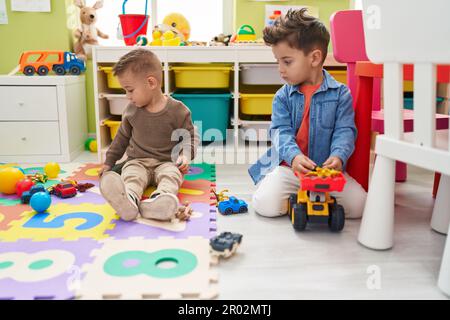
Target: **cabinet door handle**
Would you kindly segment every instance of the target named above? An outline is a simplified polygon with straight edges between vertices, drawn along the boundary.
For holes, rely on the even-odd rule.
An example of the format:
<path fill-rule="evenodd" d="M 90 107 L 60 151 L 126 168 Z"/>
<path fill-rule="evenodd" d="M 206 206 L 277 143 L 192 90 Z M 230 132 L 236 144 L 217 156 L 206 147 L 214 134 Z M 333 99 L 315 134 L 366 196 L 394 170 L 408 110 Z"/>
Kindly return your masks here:
<path fill-rule="evenodd" d="M 19 103 L 18 101 L 18 106 L 22 107 L 26 104 L 22 101 L 20 101 Z"/>
<path fill-rule="evenodd" d="M 21 139 L 22 141 L 26 141 L 27 140 L 26 137 L 22 137 Z"/>

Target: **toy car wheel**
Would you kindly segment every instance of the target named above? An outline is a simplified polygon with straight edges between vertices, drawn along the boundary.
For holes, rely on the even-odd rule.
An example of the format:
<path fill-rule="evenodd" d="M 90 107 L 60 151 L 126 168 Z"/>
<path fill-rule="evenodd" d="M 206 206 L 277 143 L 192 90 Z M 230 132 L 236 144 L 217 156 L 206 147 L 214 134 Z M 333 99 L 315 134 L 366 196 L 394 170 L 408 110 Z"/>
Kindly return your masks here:
<path fill-rule="evenodd" d="M 81 71 L 79 67 L 75 66 L 74 66 L 70 68 L 70 73 L 74 75 L 80 75 Z"/>
<path fill-rule="evenodd" d="M 234 213 L 233 212 L 232 208 L 227 208 L 224 210 L 224 214 L 226 215 L 230 215 Z"/>
<path fill-rule="evenodd" d="M 63 66 L 55 66 L 54 68 L 54 72 L 58 75 L 64 75 L 66 72 Z"/>
<path fill-rule="evenodd" d="M 328 222 L 329 226 L 329 230 L 337 232 L 342 230 L 345 224 L 345 213 L 344 208 L 340 205 L 336 203 L 335 204 L 330 206 L 330 213 Z"/>
<path fill-rule="evenodd" d="M 28 76 L 30 76 L 34 75 L 35 71 L 35 68 L 32 66 L 26 66 L 24 69 L 23 73 Z"/>
<path fill-rule="evenodd" d="M 239 213 L 244 213 L 248 212 L 248 208 L 243 206 L 239 208 Z"/>
<path fill-rule="evenodd" d="M 48 74 L 49 70 L 46 66 L 40 66 L 37 71 L 37 72 L 40 76 L 44 76 Z"/>
<path fill-rule="evenodd" d="M 307 213 L 307 205 L 303 203 L 298 203 L 293 206 L 292 215 L 292 223 L 295 230 L 299 231 L 303 231 L 306 227 L 308 218 Z"/>
<path fill-rule="evenodd" d="M 292 219 L 292 210 L 294 205 L 297 204 L 298 198 L 297 194 L 292 194 L 289 196 L 288 203 L 288 214 L 290 219 Z"/>

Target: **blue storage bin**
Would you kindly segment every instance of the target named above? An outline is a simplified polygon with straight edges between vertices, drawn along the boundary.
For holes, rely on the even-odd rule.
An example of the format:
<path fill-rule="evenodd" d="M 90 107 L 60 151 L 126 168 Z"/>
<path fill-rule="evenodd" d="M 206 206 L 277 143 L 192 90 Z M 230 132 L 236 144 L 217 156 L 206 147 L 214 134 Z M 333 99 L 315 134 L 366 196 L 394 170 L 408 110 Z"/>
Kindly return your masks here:
<path fill-rule="evenodd" d="M 231 98 L 231 93 L 225 93 L 217 94 L 213 93 L 173 93 L 172 97 L 182 102 L 191 110 L 193 122 L 201 122 L 201 126 L 197 123 L 200 133 L 202 141 L 220 141 L 226 139 L 226 131 L 228 127 L 229 119 L 229 114 Z M 205 136 L 205 132 L 208 135 L 207 130 L 216 128 L 219 132 L 213 134 L 215 136 Z"/>
<path fill-rule="evenodd" d="M 406 109 L 413 110 L 414 108 L 413 101 L 413 97 L 404 97 L 404 109 Z M 444 99 L 440 97 L 437 97 L 436 99 L 436 103 L 442 102 Z"/>

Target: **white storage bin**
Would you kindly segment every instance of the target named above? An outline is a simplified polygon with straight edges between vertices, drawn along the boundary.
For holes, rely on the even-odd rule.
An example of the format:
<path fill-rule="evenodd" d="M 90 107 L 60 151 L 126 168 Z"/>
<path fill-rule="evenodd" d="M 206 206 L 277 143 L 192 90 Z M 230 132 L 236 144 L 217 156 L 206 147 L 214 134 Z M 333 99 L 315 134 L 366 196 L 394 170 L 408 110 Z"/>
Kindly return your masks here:
<path fill-rule="evenodd" d="M 241 83 L 249 85 L 276 85 L 285 84 L 284 80 L 280 76 L 277 64 L 241 64 Z"/>
<path fill-rule="evenodd" d="M 107 99 L 109 103 L 110 113 L 113 115 L 122 115 L 123 112 L 127 106 L 130 102 L 126 97 L 126 95 L 122 94 L 103 94 L 103 97 Z"/>

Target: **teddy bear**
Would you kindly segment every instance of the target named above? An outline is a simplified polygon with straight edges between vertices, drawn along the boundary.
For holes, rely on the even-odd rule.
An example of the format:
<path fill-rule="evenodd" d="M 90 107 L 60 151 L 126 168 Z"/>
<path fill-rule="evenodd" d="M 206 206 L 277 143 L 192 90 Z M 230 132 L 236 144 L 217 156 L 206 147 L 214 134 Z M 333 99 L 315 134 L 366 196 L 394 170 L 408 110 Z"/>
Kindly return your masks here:
<path fill-rule="evenodd" d="M 98 45 L 98 37 L 105 39 L 107 39 L 110 37 L 97 29 L 95 25 L 97 21 L 97 14 L 96 10 L 103 7 L 103 0 L 96 1 L 94 5 L 91 7 L 86 6 L 85 0 L 74 0 L 75 5 L 80 8 L 80 12 L 81 28 L 75 29 L 74 36 L 77 40 L 74 46 L 74 52 L 80 59 L 87 60 L 88 56 L 90 56 L 92 52 L 92 45 Z"/>

